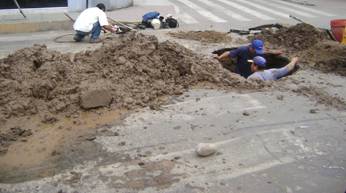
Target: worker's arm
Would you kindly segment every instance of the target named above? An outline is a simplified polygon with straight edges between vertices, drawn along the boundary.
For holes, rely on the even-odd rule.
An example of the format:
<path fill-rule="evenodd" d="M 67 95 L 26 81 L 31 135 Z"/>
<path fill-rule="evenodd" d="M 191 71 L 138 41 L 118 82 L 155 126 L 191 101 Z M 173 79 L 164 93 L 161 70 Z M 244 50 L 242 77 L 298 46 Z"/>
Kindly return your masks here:
<path fill-rule="evenodd" d="M 292 58 L 291 62 L 287 65 L 285 66 L 287 67 L 289 72 L 291 72 L 295 67 L 297 63 L 299 58 L 297 57 L 293 57 L 295 58 Z"/>
<path fill-rule="evenodd" d="M 296 65 L 298 61 L 298 57 L 294 57 L 289 64 L 281 68 L 277 69 L 272 69 L 268 70 L 271 71 L 271 72 L 275 78 L 275 79 L 279 79 L 283 77 L 288 75 L 295 67 L 295 65 Z"/>
<path fill-rule="evenodd" d="M 117 31 L 114 29 L 113 28 L 111 25 L 105 25 L 101 27 L 103 28 L 103 29 L 111 32 L 114 33 Z"/>
<path fill-rule="evenodd" d="M 225 52 L 219 56 L 218 55 L 214 55 L 214 58 L 219 59 L 217 60 L 222 61 L 228 58 L 230 54 L 230 51 L 227 51 Z"/>
<path fill-rule="evenodd" d="M 241 48 L 239 48 L 229 51 L 227 51 L 222 54 L 220 56 L 216 56 L 214 57 L 220 61 L 226 60 L 228 58 L 235 58 L 240 54 L 241 50 Z"/>
<path fill-rule="evenodd" d="M 110 24 L 107 17 L 105 13 L 101 11 L 99 14 L 98 18 L 99 22 L 102 27 L 103 30 L 109 31 L 114 33 L 115 32 L 117 31 L 113 29 L 112 25 L 110 25 Z"/>

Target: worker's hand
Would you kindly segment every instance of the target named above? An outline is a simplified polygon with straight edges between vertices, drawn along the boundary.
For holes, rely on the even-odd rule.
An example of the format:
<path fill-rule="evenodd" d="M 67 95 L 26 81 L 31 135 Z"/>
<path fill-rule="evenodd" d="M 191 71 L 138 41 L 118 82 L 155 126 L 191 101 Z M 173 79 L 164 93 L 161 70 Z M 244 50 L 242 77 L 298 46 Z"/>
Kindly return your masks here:
<path fill-rule="evenodd" d="M 218 59 L 216 60 L 220 60 L 220 58 L 217 54 L 213 54 L 213 58 Z"/>
<path fill-rule="evenodd" d="M 291 61 L 292 62 L 295 64 L 298 62 L 299 58 L 297 57 L 293 57 Z"/>

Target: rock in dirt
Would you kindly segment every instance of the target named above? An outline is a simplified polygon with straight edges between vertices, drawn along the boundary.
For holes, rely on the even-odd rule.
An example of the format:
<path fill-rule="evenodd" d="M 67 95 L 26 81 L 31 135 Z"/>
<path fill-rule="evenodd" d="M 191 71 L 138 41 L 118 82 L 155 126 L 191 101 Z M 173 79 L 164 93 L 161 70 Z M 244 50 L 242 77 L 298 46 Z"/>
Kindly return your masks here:
<path fill-rule="evenodd" d="M 107 86 L 108 83 L 105 83 L 105 81 L 100 81 L 100 80 L 95 83 L 90 83 L 92 84 L 87 83 L 83 83 L 84 85 L 81 93 L 80 100 L 80 104 L 82 108 L 86 109 L 90 109 L 100 107 L 105 107 L 109 105 L 112 101 L 112 97 L 113 98 L 109 89 Z"/>
<path fill-rule="evenodd" d="M 42 123 L 48 124 L 52 124 L 58 121 L 58 118 L 57 118 L 53 115 L 50 113 L 46 113 L 48 114 L 44 114 L 41 120 Z"/>
<path fill-rule="evenodd" d="M 204 157 L 209 156 L 215 153 L 216 153 L 217 149 L 216 145 L 215 144 L 207 143 L 199 143 L 196 148 L 196 152 L 198 156 Z"/>
<path fill-rule="evenodd" d="M 92 51 L 86 51 L 74 54 L 74 59 L 70 60 L 70 55 L 48 50 L 45 45 L 38 45 L 20 50 L 0 60 L 0 118 L 8 119 L 12 117 L 26 116 L 36 114 L 42 116 L 49 113 L 53 115 L 77 113 L 86 109 L 107 105 L 111 103 L 111 108 L 126 108 L 130 109 L 162 103 L 161 96 L 179 94 L 189 88 L 201 83 L 206 83 L 218 88 L 257 88 L 262 86 L 245 80 L 241 77 L 224 70 L 217 61 L 201 56 L 178 44 L 167 41 L 161 42 L 154 36 L 148 36 L 138 33 L 129 33 L 122 36 L 107 40 L 100 48 Z M 89 89 L 85 88 L 84 82 L 91 84 Z M 105 89 L 99 82 L 107 82 Z"/>

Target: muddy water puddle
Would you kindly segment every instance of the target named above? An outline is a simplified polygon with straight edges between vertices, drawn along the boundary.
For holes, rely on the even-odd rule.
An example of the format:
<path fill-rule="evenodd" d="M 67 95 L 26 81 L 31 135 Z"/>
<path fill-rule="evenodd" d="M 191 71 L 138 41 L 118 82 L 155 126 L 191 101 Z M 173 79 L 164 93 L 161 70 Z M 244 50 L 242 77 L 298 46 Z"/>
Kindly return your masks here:
<path fill-rule="evenodd" d="M 102 154 L 101 150 L 93 141 L 93 137 L 97 131 L 97 128 L 118 122 L 126 114 L 126 110 L 121 110 L 111 111 L 107 110 L 101 113 L 83 112 L 76 118 L 62 118 L 54 124 L 42 124 L 39 117 L 31 117 L 29 122 L 27 119 L 23 120 L 19 119 L 15 121 L 7 123 L 7 127 L 17 127 L 24 128 L 31 131 L 32 135 L 27 137 L 23 140 L 14 141 L 8 148 L 6 153 L 0 155 L 0 182 L 14 183 L 54 175 L 81 162 L 92 158 L 98 154 Z"/>

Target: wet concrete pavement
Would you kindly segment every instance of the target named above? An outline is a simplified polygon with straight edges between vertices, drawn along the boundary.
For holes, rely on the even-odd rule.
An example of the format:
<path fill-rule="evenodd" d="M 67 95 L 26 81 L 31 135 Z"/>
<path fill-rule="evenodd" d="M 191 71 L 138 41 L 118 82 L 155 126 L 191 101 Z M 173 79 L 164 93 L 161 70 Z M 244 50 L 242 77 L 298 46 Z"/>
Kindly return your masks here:
<path fill-rule="evenodd" d="M 328 192 L 335 193 L 344 191 L 346 187 L 346 154 L 344 150 L 346 146 L 345 112 L 319 105 L 305 97 L 299 96 L 289 92 L 267 92 L 239 93 L 209 90 L 193 90 L 179 97 L 174 97 L 170 104 L 157 111 L 144 109 L 127 117 L 121 124 L 101 128 L 99 133 L 88 149 L 84 148 L 89 157 L 84 161 L 75 154 L 69 157 L 72 168 L 54 176 L 15 184 L 0 184 L 0 192 L 40 192 L 45 193 L 68 192 L 239 192 Z M 201 142 L 215 143 L 218 147 L 218 152 L 213 156 L 202 158 L 195 155 L 195 146 Z"/>

